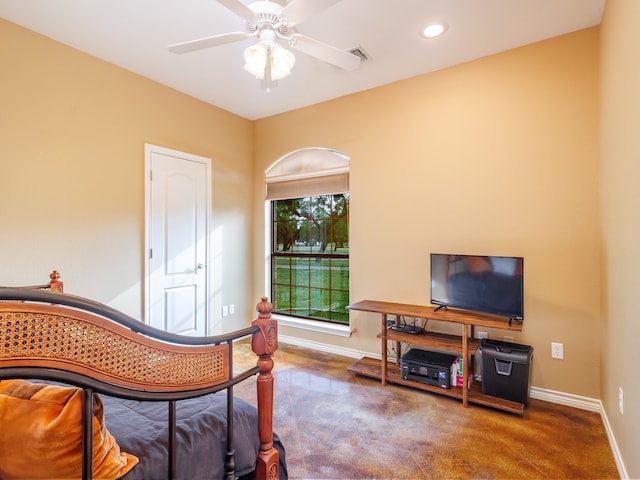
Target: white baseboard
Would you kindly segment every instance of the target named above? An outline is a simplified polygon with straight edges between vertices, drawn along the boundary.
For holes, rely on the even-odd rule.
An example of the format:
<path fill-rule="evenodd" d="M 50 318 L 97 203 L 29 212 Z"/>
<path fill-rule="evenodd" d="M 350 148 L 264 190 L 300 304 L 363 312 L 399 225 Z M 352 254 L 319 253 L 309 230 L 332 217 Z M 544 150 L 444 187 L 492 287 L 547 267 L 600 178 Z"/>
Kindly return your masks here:
<path fill-rule="evenodd" d="M 303 339 L 298 337 L 292 337 L 280 334 L 278 336 L 279 343 L 280 342 L 293 345 L 323 352 L 335 354 L 350 358 L 359 359 L 365 356 L 370 356 L 370 354 L 361 352 L 362 351 L 335 346 Z M 382 358 L 378 353 L 377 358 Z"/>
<path fill-rule="evenodd" d="M 535 399 L 563 405 L 593 412 L 600 413 L 603 422 L 620 476 L 621 480 L 628 480 L 629 478 L 625 467 L 616 441 L 602 403 L 599 399 L 581 396 L 532 386 L 530 390 L 530 397 Z M 381 355 L 378 353 L 363 352 L 359 350 L 335 346 L 291 336 L 279 335 L 280 342 L 323 352 L 344 356 L 350 358 L 359 359 L 364 356 L 381 359 Z"/>
<path fill-rule="evenodd" d="M 600 400 L 592 398 L 541 388 L 532 386 L 530 390 L 530 397 L 532 398 L 541 400 L 589 411 L 601 413 L 602 411 L 602 405 Z"/>

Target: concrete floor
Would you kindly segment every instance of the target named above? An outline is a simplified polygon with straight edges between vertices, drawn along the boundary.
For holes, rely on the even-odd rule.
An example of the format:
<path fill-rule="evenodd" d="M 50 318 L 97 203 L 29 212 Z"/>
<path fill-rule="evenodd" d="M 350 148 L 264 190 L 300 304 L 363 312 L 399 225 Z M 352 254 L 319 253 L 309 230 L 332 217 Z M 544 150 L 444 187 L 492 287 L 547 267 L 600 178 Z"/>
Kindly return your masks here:
<path fill-rule="evenodd" d="M 600 414 L 533 399 L 529 401 L 523 417 L 475 405 L 464 408 L 459 400 L 391 384 L 384 387 L 377 381 L 348 372 L 347 367 L 353 363 L 353 359 L 283 344 L 275 354 L 275 391 L 274 428 L 285 446 L 289 478 L 295 479 L 613 479 L 619 477 Z M 235 394 L 251 401 L 255 391 L 246 385 L 236 388 Z M 250 346 L 241 344 L 235 350 L 250 357 Z"/>

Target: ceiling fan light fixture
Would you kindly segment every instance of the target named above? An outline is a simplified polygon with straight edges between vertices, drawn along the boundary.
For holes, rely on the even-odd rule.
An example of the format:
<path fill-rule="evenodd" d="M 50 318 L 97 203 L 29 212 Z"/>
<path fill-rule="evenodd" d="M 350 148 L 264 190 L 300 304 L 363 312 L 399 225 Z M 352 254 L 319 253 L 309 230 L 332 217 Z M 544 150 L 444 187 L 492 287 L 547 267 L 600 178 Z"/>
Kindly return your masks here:
<path fill-rule="evenodd" d="M 244 52 L 244 58 L 245 62 L 244 69 L 259 79 L 264 79 L 265 75 L 265 69 L 270 65 L 271 80 L 276 81 L 290 75 L 292 69 L 295 64 L 295 57 L 293 53 L 278 44 L 274 42 L 260 41 L 253 45 L 246 48 Z"/>
<path fill-rule="evenodd" d="M 274 80 L 278 80 L 289 76 L 295 64 L 295 55 L 291 52 L 278 44 L 273 44 L 269 50 L 271 57 L 271 78 Z"/>
<path fill-rule="evenodd" d="M 263 78 L 265 69 L 267 64 L 267 56 L 269 53 L 269 47 L 261 42 L 255 44 L 248 47 L 244 50 L 244 58 L 245 62 L 244 69 L 253 75 L 259 78 Z"/>

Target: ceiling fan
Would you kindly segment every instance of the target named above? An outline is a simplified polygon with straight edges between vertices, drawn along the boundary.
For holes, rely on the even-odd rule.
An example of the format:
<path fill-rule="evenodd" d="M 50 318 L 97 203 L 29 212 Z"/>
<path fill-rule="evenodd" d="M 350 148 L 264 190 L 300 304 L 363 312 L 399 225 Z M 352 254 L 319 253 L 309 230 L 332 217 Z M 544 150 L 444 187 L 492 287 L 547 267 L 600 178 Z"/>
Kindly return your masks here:
<path fill-rule="evenodd" d="M 296 26 L 315 14 L 337 3 L 342 0 L 294 0 L 285 5 L 270 0 L 259 0 L 246 5 L 239 0 L 216 0 L 222 5 L 246 21 L 245 31 L 237 31 L 207 37 L 175 44 L 168 46 L 170 52 L 181 54 L 243 40 L 255 36 L 258 42 L 244 50 L 245 69 L 263 81 L 263 87 L 268 89 L 279 79 L 290 75 L 296 57 L 279 43 L 284 42 L 291 48 L 345 70 L 352 71 L 359 66 L 361 58 L 354 54 L 301 34 L 297 32 Z"/>

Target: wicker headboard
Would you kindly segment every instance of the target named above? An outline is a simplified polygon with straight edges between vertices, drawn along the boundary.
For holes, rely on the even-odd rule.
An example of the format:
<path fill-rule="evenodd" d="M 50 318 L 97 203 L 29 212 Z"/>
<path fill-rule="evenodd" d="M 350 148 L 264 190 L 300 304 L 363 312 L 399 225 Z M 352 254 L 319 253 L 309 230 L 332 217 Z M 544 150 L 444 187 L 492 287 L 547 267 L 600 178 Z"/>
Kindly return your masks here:
<path fill-rule="evenodd" d="M 169 401 L 175 406 L 175 401 L 220 391 L 257 374 L 257 388 L 259 417 L 260 451 L 256 472 L 258 478 L 278 478 L 278 454 L 272 443 L 273 397 L 272 355 L 277 348 L 277 322 L 271 318 L 271 304 L 264 296 L 257 306 L 258 316 L 249 327 L 225 335 L 202 337 L 189 337 L 158 330 L 104 304 L 64 293 L 58 272 L 53 271 L 49 284 L 16 288 L 0 287 L 0 380 L 14 378 L 35 378 L 67 382 L 95 392 L 136 400 Z M 257 365 L 240 373 L 233 373 L 233 341 L 248 336 L 252 337 L 252 349 L 258 357 Z M 92 418 L 89 410 L 86 418 Z"/>

